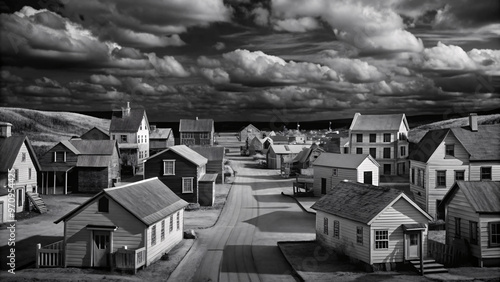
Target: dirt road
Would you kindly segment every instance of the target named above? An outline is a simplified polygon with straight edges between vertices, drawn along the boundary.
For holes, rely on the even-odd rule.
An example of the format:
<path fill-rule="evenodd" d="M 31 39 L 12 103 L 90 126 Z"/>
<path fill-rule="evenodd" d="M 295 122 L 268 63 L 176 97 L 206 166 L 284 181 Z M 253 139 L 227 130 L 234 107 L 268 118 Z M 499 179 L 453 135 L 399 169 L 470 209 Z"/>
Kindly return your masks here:
<path fill-rule="evenodd" d="M 290 194 L 292 179 L 281 179 L 276 170 L 258 169 L 253 161 L 248 158 L 233 157 L 233 166 L 237 167 L 237 176 L 219 220 L 214 227 L 200 232 L 200 236 L 193 247 L 170 277 L 168 281 L 296 281 L 292 274 L 292 270 L 283 257 L 278 248 L 276 242 L 288 240 L 311 240 L 315 239 L 314 230 L 314 215 L 303 212 L 293 200 L 281 195 L 282 190 Z"/>

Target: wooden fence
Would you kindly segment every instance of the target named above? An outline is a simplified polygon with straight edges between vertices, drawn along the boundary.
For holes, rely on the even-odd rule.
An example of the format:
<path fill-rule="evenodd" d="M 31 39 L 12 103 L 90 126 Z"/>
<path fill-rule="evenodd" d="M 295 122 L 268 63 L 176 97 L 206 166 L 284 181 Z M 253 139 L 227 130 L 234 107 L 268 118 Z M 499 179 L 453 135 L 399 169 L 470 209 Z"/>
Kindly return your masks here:
<path fill-rule="evenodd" d="M 63 242 L 62 240 L 52 244 L 41 247 L 41 244 L 37 244 L 36 255 L 36 268 L 45 267 L 61 267 L 63 263 L 62 257 L 63 251 Z"/>
<path fill-rule="evenodd" d="M 443 264 L 446 266 L 457 266 L 464 262 L 467 258 L 466 250 L 461 249 L 456 246 L 451 245 L 447 245 L 433 240 L 428 240 L 428 255 L 435 259 L 439 263 Z"/>
<path fill-rule="evenodd" d="M 135 274 L 138 268 L 145 265 L 145 261 L 146 257 L 145 256 L 146 254 L 144 246 L 143 248 L 135 249 L 135 250 L 123 248 L 118 249 L 113 255 L 114 257 L 113 261 L 114 265 L 114 268 L 121 270 L 133 270 Z"/>

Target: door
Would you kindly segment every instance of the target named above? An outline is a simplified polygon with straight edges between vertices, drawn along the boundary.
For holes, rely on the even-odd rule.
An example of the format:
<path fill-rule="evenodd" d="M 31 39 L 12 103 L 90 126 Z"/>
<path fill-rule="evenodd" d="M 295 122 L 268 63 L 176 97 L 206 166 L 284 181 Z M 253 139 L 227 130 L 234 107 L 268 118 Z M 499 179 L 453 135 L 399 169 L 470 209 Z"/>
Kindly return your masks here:
<path fill-rule="evenodd" d="M 94 261 L 93 266 L 96 267 L 109 267 L 109 262 L 108 260 L 110 252 L 110 232 L 100 231 L 93 231 L 93 257 Z"/>
<path fill-rule="evenodd" d="M 407 259 L 409 259 L 420 258 L 419 254 L 420 246 L 420 233 L 417 233 L 413 232 L 415 233 L 410 233 L 406 234 L 407 246 Z"/>
<path fill-rule="evenodd" d="M 372 172 L 370 171 L 365 171 L 364 174 L 364 183 L 366 184 L 370 184 L 371 186 L 372 182 Z"/>
<path fill-rule="evenodd" d="M 390 175 L 391 173 L 391 164 L 384 164 L 383 167 L 383 174 L 386 175 Z"/>
<path fill-rule="evenodd" d="M 3 218 L 4 216 L 3 212 L 4 210 L 4 203 L 2 202 L 0 202 L 0 223 L 3 223 L 4 222 Z"/>
<path fill-rule="evenodd" d="M 321 194 L 326 194 L 326 178 L 321 178 Z"/>

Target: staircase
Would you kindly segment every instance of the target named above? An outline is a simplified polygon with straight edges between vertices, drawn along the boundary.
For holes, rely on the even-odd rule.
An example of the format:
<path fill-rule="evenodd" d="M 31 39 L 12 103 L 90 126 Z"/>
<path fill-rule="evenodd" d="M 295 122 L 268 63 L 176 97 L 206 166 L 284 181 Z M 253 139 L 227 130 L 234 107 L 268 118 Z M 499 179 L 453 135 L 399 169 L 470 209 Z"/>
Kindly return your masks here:
<path fill-rule="evenodd" d="M 29 200 L 33 205 L 38 212 L 42 214 L 47 212 L 47 208 L 43 200 L 39 195 L 38 193 L 26 192 L 27 195 Z"/>
<path fill-rule="evenodd" d="M 448 271 L 443 265 L 438 263 L 433 259 L 424 259 L 423 262 L 423 271 L 421 271 L 420 266 L 420 260 L 416 259 L 418 260 L 411 260 L 410 262 L 416 270 L 417 272 L 422 274 L 423 275 L 429 274 L 444 273 L 448 273 Z"/>

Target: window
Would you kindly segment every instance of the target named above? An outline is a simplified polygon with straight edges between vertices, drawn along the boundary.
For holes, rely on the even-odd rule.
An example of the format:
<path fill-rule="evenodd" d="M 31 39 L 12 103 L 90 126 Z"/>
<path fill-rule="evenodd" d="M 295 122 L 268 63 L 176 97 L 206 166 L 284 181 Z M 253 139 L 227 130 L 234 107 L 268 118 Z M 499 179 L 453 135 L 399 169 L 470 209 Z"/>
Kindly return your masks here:
<path fill-rule="evenodd" d="M 470 234 L 469 236 L 471 245 L 472 244 L 477 245 L 478 243 L 478 227 L 477 222 L 470 221 L 469 224 L 469 229 Z"/>
<path fill-rule="evenodd" d="M 32 169 L 30 168 L 28 168 L 28 179 L 31 180 L 32 178 Z"/>
<path fill-rule="evenodd" d="M 490 222 L 489 225 L 489 247 L 496 247 L 500 246 L 500 222 Z"/>
<path fill-rule="evenodd" d="M 386 142 L 391 142 L 391 134 L 389 133 L 384 133 L 383 136 L 383 141 Z"/>
<path fill-rule="evenodd" d="M 328 218 L 325 217 L 324 220 L 324 234 L 327 235 L 328 235 Z"/>
<path fill-rule="evenodd" d="M 139 151 L 139 158 L 142 158 L 142 151 Z"/>
<path fill-rule="evenodd" d="M 175 160 L 163 160 L 164 164 L 164 175 L 175 175 Z"/>
<path fill-rule="evenodd" d="M 401 157 L 407 156 L 406 155 L 406 147 L 405 146 L 401 146 L 400 149 Z"/>
<path fill-rule="evenodd" d="M 481 167 L 480 170 L 480 179 L 481 181 L 486 180 L 492 180 L 492 168 L 490 167 Z"/>
<path fill-rule="evenodd" d="M 362 245 L 363 243 L 363 227 L 357 226 L 356 235 L 356 239 L 357 243 Z"/>
<path fill-rule="evenodd" d="M 207 132 L 204 132 L 200 133 L 200 139 L 209 139 L 209 133 Z"/>
<path fill-rule="evenodd" d="M 463 170 L 459 171 L 455 171 L 455 180 L 464 180 L 465 171 Z"/>
<path fill-rule="evenodd" d="M 333 168 L 332 171 L 332 176 L 338 176 L 338 169 L 337 168 Z"/>
<path fill-rule="evenodd" d="M 19 181 L 19 169 L 15 169 L 14 172 L 14 181 L 17 182 Z"/>
<path fill-rule="evenodd" d="M 363 142 L 363 134 L 356 134 L 356 141 L 359 142 Z"/>
<path fill-rule="evenodd" d="M 391 148 L 383 148 L 383 157 L 387 159 L 391 158 Z"/>
<path fill-rule="evenodd" d="M 334 221 L 334 228 L 333 237 L 336 238 L 340 238 L 339 232 L 340 226 L 340 225 L 339 221 L 335 220 Z"/>
<path fill-rule="evenodd" d="M 370 148 L 369 150 L 369 154 L 374 158 L 376 158 L 376 148 Z"/>
<path fill-rule="evenodd" d="M 376 134 L 369 134 L 369 142 L 371 143 L 375 143 L 376 141 Z"/>
<path fill-rule="evenodd" d="M 348 154 L 349 152 L 349 148 L 348 147 L 344 147 L 344 154 Z"/>
<path fill-rule="evenodd" d="M 406 134 L 404 133 L 399 133 L 399 140 L 403 141 L 407 140 Z"/>
<path fill-rule="evenodd" d="M 127 137 L 127 135 L 120 135 L 120 139 L 122 143 L 127 143 L 128 142 Z"/>
<path fill-rule="evenodd" d="M 192 133 L 182 133 L 182 138 L 186 139 L 190 139 L 194 138 L 194 134 Z"/>
<path fill-rule="evenodd" d="M 375 249 L 387 249 L 388 247 L 389 240 L 388 239 L 388 230 L 375 230 Z"/>
<path fill-rule="evenodd" d="M 98 212 L 107 213 L 109 212 L 109 199 L 108 199 L 105 197 L 101 197 L 98 202 Z"/>
<path fill-rule="evenodd" d="M 64 151 L 58 151 L 60 152 L 55 151 L 54 154 L 54 162 L 66 162 L 66 152 Z"/>
<path fill-rule="evenodd" d="M 445 144 L 445 156 L 454 156 L 454 144 Z"/>
<path fill-rule="evenodd" d="M 154 246 L 156 243 L 156 225 L 153 225 L 151 231 L 151 246 Z"/>
<path fill-rule="evenodd" d="M 193 193 L 193 179 L 192 177 L 186 178 L 183 177 L 182 180 L 182 193 Z"/>
<path fill-rule="evenodd" d="M 137 138 L 137 143 L 140 143 L 140 135 L 138 135 Z"/>
<path fill-rule="evenodd" d="M 363 148 L 356 148 L 356 154 L 363 154 Z"/>
<path fill-rule="evenodd" d="M 169 232 L 170 234 L 173 230 L 173 216 L 172 214 L 169 218 L 170 223 L 169 226 Z"/>
<path fill-rule="evenodd" d="M 112 136 L 112 140 L 116 140 L 116 138 L 114 134 Z"/>
<path fill-rule="evenodd" d="M 436 186 L 439 187 L 446 187 L 446 171 L 436 171 Z"/>
<path fill-rule="evenodd" d="M 420 186 L 421 188 L 422 184 L 422 171 L 421 169 L 417 169 L 417 186 Z"/>
<path fill-rule="evenodd" d="M 180 230 L 180 212 L 177 212 L 176 219 L 177 230 Z"/>
<path fill-rule="evenodd" d="M 411 170 L 411 184 L 415 184 L 415 170 L 413 167 Z"/>
<path fill-rule="evenodd" d="M 455 218 L 455 232 L 454 237 L 457 238 L 461 238 L 461 218 Z"/>
<path fill-rule="evenodd" d="M 161 240 L 162 242 L 165 238 L 165 220 L 162 220 L 161 225 Z"/>
<path fill-rule="evenodd" d="M 26 152 L 22 152 L 21 155 L 21 162 L 26 162 Z"/>

